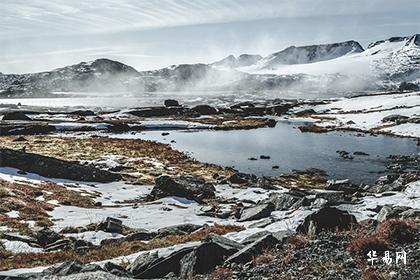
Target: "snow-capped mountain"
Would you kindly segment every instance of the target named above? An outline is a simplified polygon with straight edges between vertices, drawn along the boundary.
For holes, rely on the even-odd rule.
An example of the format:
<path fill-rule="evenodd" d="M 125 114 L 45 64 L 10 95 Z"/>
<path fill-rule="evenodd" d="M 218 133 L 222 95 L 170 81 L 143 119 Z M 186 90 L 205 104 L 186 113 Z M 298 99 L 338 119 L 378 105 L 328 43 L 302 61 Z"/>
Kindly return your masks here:
<path fill-rule="evenodd" d="M 244 54 L 242 54 L 236 58 L 235 56 L 231 55 L 230 55 L 223 59 L 219 61 L 215 62 L 210 65 L 214 66 L 221 66 L 231 68 L 236 68 L 250 66 L 255 64 L 262 59 L 262 56 L 258 55 Z"/>
<path fill-rule="evenodd" d="M 88 63 L 84 62 L 46 72 L 19 75 L 11 74 L 0 74 L 0 96 L 40 96 L 59 91 L 103 91 L 112 92 L 129 91 L 135 93 L 150 91 L 211 90 L 289 90 L 329 92 L 339 95 L 343 92 L 386 90 L 396 90 L 402 85 L 406 88 L 417 88 L 420 84 L 420 34 L 406 37 L 395 37 L 371 43 L 365 50 L 355 40 L 332 44 L 291 47 L 264 57 L 246 54 L 235 57 L 231 55 L 219 61 L 209 64 L 187 64 L 175 65 L 157 70 L 139 72 L 127 65 L 107 59 L 99 59 Z"/>

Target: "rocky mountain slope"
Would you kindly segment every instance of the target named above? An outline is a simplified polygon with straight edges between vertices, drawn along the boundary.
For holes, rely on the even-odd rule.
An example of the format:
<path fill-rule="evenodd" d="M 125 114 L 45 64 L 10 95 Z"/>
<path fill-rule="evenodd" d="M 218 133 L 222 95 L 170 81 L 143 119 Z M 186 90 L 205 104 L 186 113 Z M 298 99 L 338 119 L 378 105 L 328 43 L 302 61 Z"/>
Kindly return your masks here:
<path fill-rule="evenodd" d="M 139 72 L 127 65 L 107 59 L 99 59 L 92 62 L 85 62 L 45 72 L 26 74 L 0 74 L 0 95 L 5 97 L 18 96 L 45 96 L 52 92 L 93 92 L 119 92 L 123 91 L 137 93 L 156 91 L 211 90 L 280 90 L 326 92 L 332 92 L 337 95 L 346 92 L 360 92 L 384 90 L 407 89 L 418 89 L 420 82 L 420 34 L 407 37 L 395 37 L 371 43 L 365 51 L 358 42 L 352 41 L 331 44 L 296 47 L 292 46 L 267 56 L 244 54 L 237 57 L 231 55 L 219 61 L 209 64 L 188 64 L 174 65 L 158 70 Z"/>

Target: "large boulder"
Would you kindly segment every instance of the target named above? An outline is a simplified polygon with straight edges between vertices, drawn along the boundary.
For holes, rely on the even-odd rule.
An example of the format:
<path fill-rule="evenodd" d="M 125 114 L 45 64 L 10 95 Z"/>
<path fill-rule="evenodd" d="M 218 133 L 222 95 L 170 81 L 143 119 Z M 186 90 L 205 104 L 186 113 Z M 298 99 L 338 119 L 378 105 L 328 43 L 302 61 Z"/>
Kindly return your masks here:
<path fill-rule="evenodd" d="M 106 232 L 115 233 L 122 233 L 123 229 L 122 220 L 117 219 L 112 217 L 107 217 L 104 221 L 98 224 L 97 229 L 97 230 L 101 230 Z"/>
<path fill-rule="evenodd" d="M 212 234 L 207 237 L 205 241 L 190 253 L 186 255 L 182 258 L 180 263 L 181 267 L 179 275 L 181 279 L 189 279 L 195 274 L 203 274 L 208 272 L 214 269 L 218 265 L 222 264 L 224 262 L 225 258 L 237 252 L 245 246 L 233 241 L 218 235 Z"/>
<path fill-rule="evenodd" d="M 28 172 L 35 173 L 48 178 L 58 178 L 81 181 L 98 182 L 103 182 L 103 183 L 115 181 L 121 179 L 121 175 L 113 173 L 90 166 L 81 165 L 79 163 L 61 160 L 54 158 L 12 149 L 2 148 L 0 150 L 0 167 L 12 167 Z"/>
<path fill-rule="evenodd" d="M 158 254 L 157 250 L 153 253 L 147 252 L 137 257 L 134 262 L 131 263 L 127 268 L 128 271 L 133 275 L 138 275 L 142 273 L 150 266 L 160 260 L 162 260 L 163 259 L 158 256 Z"/>
<path fill-rule="evenodd" d="M 261 253 L 263 250 L 272 248 L 276 245 L 280 243 L 279 239 L 278 239 L 271 234 L 269 234 L 260 238 L 253 242 L 254 243 L 249 244 L 237 252 L 229 257 L 226 261 L 228 263 L 244 263 L 248 262 L 253 259 L 253 257 Z"/>
<path fill-rule="evenodd" d="M 194 107 L 191 110 L 201 115 L 213 115 L 218 114 L 218 112 L 215 108 L 208 105 L 198 105 Z"/>
<path fill-rule="evenodd" d="M 343 192 L 347 194 L 352 194 L 360 190 L 358 186 L 351 183 L 350 180 L 346 179 L 344 180 L 331 180 L 327 181 L 327 183 L 325 187 L 325 190 L 344 191 Z"/>
<path fill-rule="evenodd" d="M 201 202 L 205 199 L 215 198 L 215 188 L 211 183 L 207 183 L 204 179 L 197 177 L 188 176 L 172 177 L 166 175 L 162 175 L 156 179 L 154 188 L 153 189 L 149 196 L 149 200 L 154 200 L 169 196 L 175 196 L 182 197 L 199 202 Z"/>
<path fill-rule="evenodd" d="M 161 228 L 157 231 L 157 237 L 161 238 L 166 236 L 175 235 L 184 235 L 189 234 L 201 228 L 201 227 L 202 226 L 188 223 L 184 224 L 172 226 Z"/>
<path fill-rule="evenodd" d="M 257 220 L 268 217 L 270 216 L 272 211 L 275 209 L 273 204 L 271 203 L 267 203 L 259 205 L 253 207 L 245 208 L 242 211 L 240 215 L 239 222 L 251 221 L 252 220 Z"/>
<path fill-rule="evenodd" d="M 170 273 L 174 273 L 175 275 L 179 275 L 180 269 L 181 267 L 180 262 L 183 257 L 192 252 L 194 248 L 190 247 L 191 248 L 184 248 L 177 251 L 164 258 L 157 258 L 155 261 L 148 265 L 146 269 L 137 274 L 134 274 L 134 277 L 140 279 L 153 279 L 160 278 L 164 277 Z"/>
<path fill-rule="evenodd" d="M 300 196 L 289 193 L 274 193 L 270 195 L 271 196 L 262 202 L 263 203 L 269 203 L 273 205 L 274 205 L 274 210 L 278 211 L 294 209 L 299 208 L 304 202 L 305 198 L 304 196 Z"/>
<path fill-rule="evenodd" d="M 12 112 L 10 112 L 4 113 L 2 120 L 16 120 L 27 121 L 31 121 L 32 119 L 27 116 L 24 112 L 14 111 Z"/>
<path fill-rule="evenodd" d="M 168 99 L 164 101 L 165 108 L 166 107 L 175 107 L 180 106 L 179 102 L 176 100 L 172 99 Z"/>
<path fill-rule="evenodd" d="M 352 215 L 345 211 L 340 210 L 332 207 L 325 207 L 307 216 L 301 224 L 297 228 L 297 232 L 308 234 L 316 234 L 322 231 L 329 230 L 346 230 L 350 229 L 352 225 L 357 224 L 356 218 Z"/>

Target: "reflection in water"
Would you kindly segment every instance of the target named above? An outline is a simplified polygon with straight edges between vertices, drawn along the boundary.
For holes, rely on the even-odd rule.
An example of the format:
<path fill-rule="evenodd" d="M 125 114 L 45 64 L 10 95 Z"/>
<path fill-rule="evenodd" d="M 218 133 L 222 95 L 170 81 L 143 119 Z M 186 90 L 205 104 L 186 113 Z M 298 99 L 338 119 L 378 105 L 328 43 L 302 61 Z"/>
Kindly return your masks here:
<path fill-rule="evenodd" d="M 223 131 L 205 131 L 189 132 L 173 131 L 167 136 L 162 136 L 160 132 L 145 132 L 134 136 L 139 138 L 169 143 L 176 149 L 188 152 L 195 158 L 201 161 L 219 164 L 225 166 L 233 166 L 240 171 L 253 173 L 259 175 L 275 175 L 292 171 L 294 169 L 303 170 L 309 168 L 317 168 L 327 171 L 330 177 L 338 179 L 348 178 L 357 183 L 372 183 L 385 169 L 386 158 L 393 154 L 412 154 L 419 153 L 420 149 L 413 140 L 386 136 L 372 136 L 368 135 L 361 137 L 353 133 L 337 132 L 324 134 L 302 133 L 291 124 L 287 123 L 278 123 L 275 128 L 266 128 L 251 130 Z M 345 160 L 340 158 L 336 152 L 338 150 L 344 150 L 352 153 L 357 151 L 368 153 L 370 156 L 362 156 L 354 155 L 354 160 Z M 260 155 L 270 155 L 270 160 L 259 160 Z M 258 158 L 258 161 L 249 161 L 250 157 Z M 279 165 L 280 169 L 271 169 L 275 165 Z M 177 143 L 170 143 L 173 139 Z"/>

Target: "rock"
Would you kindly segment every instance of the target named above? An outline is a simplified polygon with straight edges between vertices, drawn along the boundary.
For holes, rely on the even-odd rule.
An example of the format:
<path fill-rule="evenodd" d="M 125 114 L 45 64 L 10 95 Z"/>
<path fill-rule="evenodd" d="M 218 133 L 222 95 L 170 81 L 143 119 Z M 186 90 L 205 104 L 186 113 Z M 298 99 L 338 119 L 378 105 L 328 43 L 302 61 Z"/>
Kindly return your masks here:
<path fill-rule="evenodd" d="M 160 238 L 171 235 L 182 235 L 189 234 L 201 228 L 203 226 L 188 223 L 184 224 L 172 226 L 161 228 L 157 231 L 157 236 Z"/>
<path fill-rule="evenodd" d="M 347 160 L 350 160 L 354 159 L 350 154 L 349 152 L 342 150 L 337 150 L 336 153 L 339 154 L 340 157 Z"/>
<path fill-rule="evenodd" d="M 265 230 L 263 231 L 257 232 L 253 234 L 252 234 L 241 241 L 241 244 L 246 245 L 253 243 L 257 240 L 261 238 L 271 234 L 271 232 Z"/>
<path fill-rule="evenodd" d="M 270 203 L 274 205 L 274 210 L 279 211 L 284 210 L 295 209 L 296 207 L 300 207 L 300 203 L 298 202 L 304 202 L 301 200 L 305 198 L 304 197 L 296 196 L 289 193 L 273 193 L 265 200 L 260 203 Z"/>
<path fill-rule="evenodd" d="M 180 107 L 144 107 L 146 108 L 141 108 L 137 110 L 129 111 L 128 113 L 135 116 L 142 117 L 159 117 L 175 115 L 182 115 L 186 113 L 188 111 L 184 108 Z"/>
<path fill-rule="evenodd" d="M 98 182 L 103 182 L 103 183 L 115 181 L 120 179 L 121 175 L 98 169 L 94 167 L 82 165 L 78 163 L 61 160 L 50 157 L 40 155 L 21 151 L 4 148 L 0 148 L 0 153 L 0 166 L 12 167 L 28 172 L 35 173 L 48 178 L 58 178 L 81 181 Z"/>
<path fill-rule="evenodd" d="M 24 112 L 15 111 L 13 112 L 7 112 L 3 114 L 3 116 L 2 120 L 16 120 L 27 121 L 31 121 L 32 119 L 27 116 Z"/>
<path fill-rule="evenodd" d="M 311 206 L 314 208 L 322 208 L 328 205 L 328 200 L 327 200 L 323 198 L 316 198 L 315 201 L 312 202 Z"/>
<path fill-rule="evenodd" d="M 238 172 L 232 175 L 228 178 L 228 181 L 233 184 L 244 184 L 248 183 L 249 179 L 249 176 L 247 174 Z"/>
<path fill-rule="evenodd" d="M 144 272 L 149 266 L 158 261 L 162 259 L 160 258 L 159 258 L 157 250 L 153 253 L 148 252 L 143 254 L 142 254 L 136 258 L 136 260 L 130 264 L 127 268 L 128 271 L 133 275 L 138 275 Z"/>
<path fill-rule="evenodd" d="M 399 217 L 399 215 L 405 211 L 409 210 L 412 208 L 401 206 L 394 206 L 386 205 L 384 206 L 383 206 L 377 215 L 377 220 L 380 222 L 382 222 L 388 219 L 393 218 Z"/>
<path fill-rule="evenodd" d="M 308 234 L 316 234 L 322 231 L 337 230 L 346 230 L 350 229 L 352 225 L 357 224 L 356 218 L 352 215 L 345 211 L 330 207 L 325 207 L 307 216 L 302 223 L 298 226 L 296 231 L 301 233 Z"/>
<path fill-rule="evenodd" d="M 366 191 L 374 193 L 380 193 L 396 191 L 403 191 L 406 186 L 408 182 L 404 175 L 399 176 L 395 175 L 386 175 L 388 176 L 383 176 L 378 179 L 374 185 L 367 188 Z"/>
<path fill-rule="evenodd" d="M 275 222 L 277 220 L 271 217 L 269 217 L 258 221 L 250 225 L 249 228 L 263 228 Z"/>
<path fill-rule="evenodd" d="M 352 194 L 360 190 L 359 187 L 351 183 L 350 180 L 346 179 L 347 180 L 328 180 L 325 187 L 325 190 L 329 190 L 342 191 L 347 194 Z"/>
<path fill-rule="evenodd" d="M 259 160 L 258 159 L 254 157 L 250 157 L 250 158 L 247 159 L 253 161 Z"/>
<path fill-rule="evenodd" d="M 213 115 L 218 114 L 218 112 L 215 108 L 208 105 L 198 105 L 194 107 L 191 110 L 201 115 Z"/>
<path fill-rule="evenodd" d="M 147 231 L 145 230 L 140 230 L 136 232 L 129 234 L 123 238 L 127 241 L 146 240 L 149 240 L 156 236 L 156 233 Z"/>
<path fill-rule="evenodd" d="M 122 220 L 110 217 L 107 217 L 106 220 L 98 224 L 97 229 L 97 230 L 101 230 L 106 232 L 115 233 L 122 233 L 123 229 L 122 222 L 123 224 Z"/>
<path fill-rule="evenodd" d="M 165 108 L 166 107 L 175 107 L 180 106 L 179 102 L 176 100 L 172 99 L 168 99 L 164 101 Z"/>
<path fill-rule="evenodd" d="M 173 253 L 166 257 L 159 259 L 148 266 L 146 270 L 138 274 L 134 275 L 134 278 L 143 279 L 150 279 L 161 278 L 165 277 L 168 273 L 173 273 L 178 276 L 181 268 L 180 262 L 183 257 L 193 251 L 194 247 L 190 248 L 184 248 Z"/>
<path fill-rule="evenodd" d="M 295 115 L 296 116 L 301 117 L 305 116 L 309 116 L 313 114 L 317 114 L 315 113 L 317 112 L 312 109 L 303 109 L 305 110 L 298 111 L 294 113 Z"/>
<path fill-rule="evenodd" d="M 406 123 L 409 118 L 408 116 L 399 115 L 397 114 L 393 114 L 395 115 L 390 115 L 383 118 L 382 121 L 383 122 L 392 122 L 398 124 Z"/>
<path fill-rule="evenodd" d="M 275 165 L 271 167 L 273 168 L 271 169 L 277 169 L 281 168 L 277 165 Z"/>
<path fill-rule="evenodd" d="M 270 128 L 274 128 L 276 126 L 277 122 L 276 120 L 272 119 L 267 119 L 266 122 L 266 126 Z"/>
<path fill-rule="evenodd" d="M 201 203 L 203 199 L 209 199 L 215 197 L 215 188 L 211 183 L 207 183 L 204 179 L 197 177 L 188 176 L 172 177 L 166 175 L 162 175 L 156 179 L 154 188 L 153 189 L 149 196 L 149 200 L 154 200 L 169 196 L 173 196 L 184 197 L 188 199 L 197 201 L 197 202 Z"/>
<path fill-rule="evenodd" d="M 405 219 L 410 218 L 419 218 L 420 216 L 420 210 L 418 209 L 411 209 L 404 211 L 400 213 L 400 216 Z"/>
<path fill-rule="evenodd" d="M 407 82 L 403 81 L 405 82 L 402 82 L 399 86 L 398 90 L 401 91 L 416 91 L 420 90 L 420 85 L 413 83 Z"/>
<path fill-rule="evenodd" d="M 217 235 L 212 235 L 205 240 L 205 242 L 200 245 L 191 252 L 183 257 L 180 262 L 180 275 L 179 275 L 181 279 L 190 279 L 193 275 L 198 274 L 203 274 L 208 272 L 214 269 L 218 265 L 222 264 L 226 257 L 238 252 L 238 250 L 244 247 L 240 244 L 233 241 Z"/>
<path fill-rule="evenodd" d="M 51 244 L 63 238 L 63 236 L 49 229 L 44 229 L 35 233 L 35 238 L 40 246 L 45 247 L 49 244 Z"/>
<path fill-rule="evenodd" d="M 70 115 L 87 116 L 95 116 L 95 112 L 94 112 L 90 110 L 75 110 L 77 111 L 73 111 L 69 113 Z"/>
<path fill-rule="evenodd" d="M 126 269 L 125 269 L 121 266 L 111 262 L 106 262 L 104 265 L 104 270 L 114 275 L 122 277 L 129 277 L 130 275 L 127 271 Z"/>
<path fill-rule="evenodd" d="M 226 263 L 245 263 L 251 260 L 252 260 L 252 258 L 260 253 L 265 249 L 270 249 L 279 243 L 279 240 L 272 235 L 273 234 L 269 234 L 265 236 L 264 236 L 250 244 L 249 244 L 239 251 L 231 256 L 226 260 Z"/>
<path fill-rule="evenodd" d="M 266 203 L 264 204 L 263 204 L 248 208 L 244 208 L 241 213 L 238 221 L 241 222 L 247 221 L 256 220 L 268 217 L 270 216 L 272 211 L 275 209 L 273 204 L 271 203 Z"/>
<path fill-rule="evenodd" d="M 45 250 L 48 251 L 66 250 L 72 248 L 72 241 L 69 239 L 60 239 L 56 241 L 45 246 Z"/>
<path fill-rule="evenodd" d="M 266 159 L 267 160 L 271 158 L 270 156 L 262 155 L 260 155 L 260 159 Z"/>
<path fill-rule="evenodd" d="M 352 155 L 365 156 L 369 156 L 369 154 L 361 151 L 356 151 L 352 153 L 354 154 Z"/>
<path fill-rule="evenodd" d="M 28 244 L 36 244 L 38 243 L 36 238 L 31 237 L 27 236 L 23 236 L 19 234 L 3 232 L 1 233 L 0 234 L 0 239 L 5 239 L 11 241 L 17 241 L 24 242 Z"/>
<path fill-rule="evenodd" d="M 73 274 L 78 273 L 83 269 L 83 265 L 79 262 L 75 261 L 68 261 L 56 266 L 54 266 L 43 271 L 43 274 L 51 274 L 57 276 L 65 276 Z"/>

